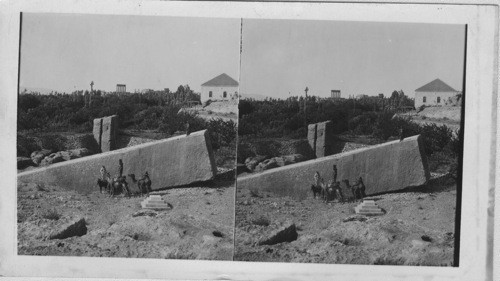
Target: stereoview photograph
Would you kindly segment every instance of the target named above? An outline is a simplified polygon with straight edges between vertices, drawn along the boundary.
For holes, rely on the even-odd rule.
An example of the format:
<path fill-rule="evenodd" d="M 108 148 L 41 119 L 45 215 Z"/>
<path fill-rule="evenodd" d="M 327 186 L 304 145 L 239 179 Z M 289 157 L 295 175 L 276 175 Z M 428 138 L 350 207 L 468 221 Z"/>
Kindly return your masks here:
<path fill-rule="evenodd" d="M 458 218 L 457 192 L 461 189 L 462 126 L 465 32 L 464 25 L 284 20 L 243 19 L 237 162 L 238 168 L 236 199 L 235 260 L 246 261 L 425 266 L 455 266 Z"/>
<path fill-rule="evenodd" d="M 120 257 L 172 259 L 232 260 L 233 252 L 236 151 L 240 28 L 240 19 L 189 18 L 173 17 L 23 13 L 21 19 L 20 68 L 17 133 L 17 205 L 18 255 Z"/>

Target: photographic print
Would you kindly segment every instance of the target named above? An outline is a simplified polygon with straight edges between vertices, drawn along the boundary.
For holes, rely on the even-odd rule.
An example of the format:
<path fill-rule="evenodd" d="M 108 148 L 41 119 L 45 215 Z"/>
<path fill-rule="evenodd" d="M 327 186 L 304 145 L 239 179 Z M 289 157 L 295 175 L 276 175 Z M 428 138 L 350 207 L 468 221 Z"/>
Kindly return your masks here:
<path fill-rule="evenodd" d="M 20 64 L 17 128 L 17 231 L 18 255 L 116 257 L 183 259 L 233 260 L 233 246 L 236 142 L 239 60 L 240 19 L 230 19 L 145 16 L 25 13 L 21 17 Z"/>
<path fill-rule="evenodd" d="M 465 25 L 402 23 L 243 19 L 238 139 L 238 170 L 236 200 L 235 261 L 433 266 L 456 266 L 457 214 L 457 194 L 461 187 L 462 127 L 465 39 Z"/>
<path fill-rule="evenodd" d="M 78 278 L 214 280 L 352 280 L 425 279 L 492 280 L 494 259 L 491 193 L 495 186 L 497 106 L 498 32 L 498 6 L 445 1 L 425 4 L 349 2 L 229 2 L 147 1 L 91 2 L 83 0 L 66 4 L 56 0 L 40 1 L 0 1 L 0 55 L 2 63 L 0 117 L 1 172 L 5 187 L 0 198 L 0 220 L 4 227 L 0 247 L 0 275 L 17 278 Z"/>

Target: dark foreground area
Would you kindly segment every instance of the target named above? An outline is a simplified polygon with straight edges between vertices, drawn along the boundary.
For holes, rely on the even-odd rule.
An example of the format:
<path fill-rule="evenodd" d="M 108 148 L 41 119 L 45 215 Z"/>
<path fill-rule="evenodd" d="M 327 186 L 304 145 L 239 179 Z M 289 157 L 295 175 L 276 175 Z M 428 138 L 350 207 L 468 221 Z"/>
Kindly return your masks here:
<path fill-rule="evenodd" d="M 426 266 L 452 266 L 454 259 L 454 239 L 456 192 L 456 185 L 451 178 L 420 190 L 371 196 L 386 214 L 379 216 L 363 216 L 355 214 L 354 207 L 361 203 L 325 203 L 310 196 L 300 202 L 288 197 L 279 197 L 272 193 L 243 189 L 237 189 L 236 206 L 235 254 L 234 260 L 247 261 L 358 264 L 413 265 Z"/>

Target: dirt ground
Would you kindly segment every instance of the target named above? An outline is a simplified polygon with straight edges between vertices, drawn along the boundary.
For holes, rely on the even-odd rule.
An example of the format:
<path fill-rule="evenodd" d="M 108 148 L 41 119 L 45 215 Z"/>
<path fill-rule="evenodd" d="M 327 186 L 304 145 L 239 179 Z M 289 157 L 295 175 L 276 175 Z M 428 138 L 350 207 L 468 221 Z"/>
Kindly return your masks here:
<path fill-rule="evenodd" d="M 272 193 L 238 188 L 236 195 L 235 260 L 243 261 L 290 262 L 315 263 L 412 265 L 439 266 L 452 266 L 454 254 L 454 235 L 456 196 L 456 187 L 454 182 L 449 181 L 438 186 L 419 191 L 386 194 L 370 197 L 385 211 L 384 215 L 367 217 L 355 214 L 353 208 L 360 203 L 325 203 L 311 195 L 303 201 L 297 201 L 288 197 L 278 197 Z M 296 240 L 272 245 L 259 245 L 260 242 L 272 236 L 278 229 L 295 223 L 298 236 Z"/>
<path fill-rule="evenodd" d="M 140 202 L 146 198 L 138 196 L 129 198 L 120 195 L 110 198 L 108 194 L 101 194 L 96 185 L 96 190 L 88 195 L 66 190 L 62 187 L 31 183 L 19 183 L 18 188 L 18 254 L 24 255 L 86 256 L 182 259 L 232 260 L 233 253 L 234 205 L 234 181 L 216 183 L 212 186 L 200 186 L 173 189 L 162 191 L 162 198 L 172 206 L 172 210 L 155 211 L 139 214 L 141 210 Z M 61 239 L 49 239 L 50 235 L 62 229 L 70 223 L 83 218 L 88 232 L 84 235 Z"/>

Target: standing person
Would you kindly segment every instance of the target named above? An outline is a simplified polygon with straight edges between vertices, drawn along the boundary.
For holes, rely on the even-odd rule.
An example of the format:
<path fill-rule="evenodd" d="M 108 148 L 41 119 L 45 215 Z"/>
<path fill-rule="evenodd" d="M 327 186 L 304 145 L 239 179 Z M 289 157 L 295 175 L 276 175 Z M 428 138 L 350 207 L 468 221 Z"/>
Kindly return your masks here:
<path fill-rule="evenodd" d="M 101 180 L 107 180 L 106 175 L 107 175 L 107 171 L 104 165 L 102 166 L 101 167 L 100 172 L 101 176 Z"/>
<path fill-rule="evenodd" d="M 122 159 L 119 159 L 119 176 L 121 179 L 123 172 L 123 164 Z"/>

